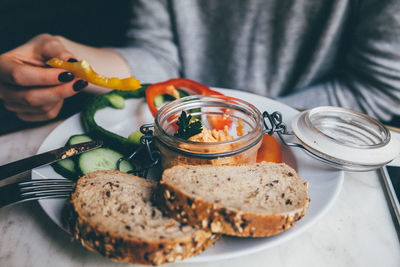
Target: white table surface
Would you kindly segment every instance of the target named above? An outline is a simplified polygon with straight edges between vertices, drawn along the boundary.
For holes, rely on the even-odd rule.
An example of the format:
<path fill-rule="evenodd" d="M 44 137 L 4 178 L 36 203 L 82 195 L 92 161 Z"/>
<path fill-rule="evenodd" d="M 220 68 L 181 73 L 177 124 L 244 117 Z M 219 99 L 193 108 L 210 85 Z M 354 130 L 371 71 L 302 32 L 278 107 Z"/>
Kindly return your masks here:
<path fill-rule="evenodd" d="M 345 173 L 344 185 L 336 202 L 327 213 L 305 232 L 293 239 L 273 248 L 253 254 L 232 259 L 199 264 L 179 263 L 175 265 L 183 267 L 190 266 L 301 266 L 311 267 L 316 266 L 360 266 L 364 267 L 371 266 L 400 267 L 400 242 L 390 212 L 389 206 L 382 188 L 380 176 L 376 171 L 363 173 Z M 79 243 L 71 241 L 71 237 L 51 221 L 36 202 L 30 202 L 0 209 L 0 267 L 7 267 L 38 266 L 43 267 L 66 266 L 124 266 L 129 264 L 114 263 L 103 257 L 82 247 Z M 44 139 L 60 122 L 56 122 L 35 129 L 25 130 L 0 137 L 0 165 L 35 154 L 39 146 Z M 0 186 L 17 179 L 29 179 L 30 173 L 0 182 Z"/>

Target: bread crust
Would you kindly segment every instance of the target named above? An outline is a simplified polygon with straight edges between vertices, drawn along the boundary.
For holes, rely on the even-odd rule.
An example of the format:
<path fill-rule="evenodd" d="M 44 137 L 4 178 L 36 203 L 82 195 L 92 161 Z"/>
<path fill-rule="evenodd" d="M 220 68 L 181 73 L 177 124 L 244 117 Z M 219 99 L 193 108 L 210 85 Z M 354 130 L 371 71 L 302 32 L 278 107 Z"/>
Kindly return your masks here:
<path fill-rule="evenodd" d="M 273 213 L 269 214 L 241 211 L 236 209 L 224 207 L 223 205 L 210 202 L 188 194 L 176 187 L 161 179 L 158 204 L 168 215 L 182 223 L 196 226 L 208 231 L 215 233 L 223 234 L 241 237 L 265 237 L 275 235 L 293 226 L 295 222 L 301 219 L 305 215 L 309 202 L 309 198 L 303 207 L 289 213 Z M 307 183 L 304 183 L 305 190 L 307 190 Z"/>
<path fill-rule="evenodd" d="M 218 235 L 198 229 L 194 233 L 175 240 L 169 239 L 150 241 L 143 240 L 139 238 L 123 236 L 112 232 L 112 229 L 108 229 L 103 225 L 95 225 L 91 224 L 87 217 L 81 214 L 74 200 L 74 192 L 71 198 L 67 203 L 64 212 L 64 221 L 68 230 L 73 236 L 77 240 L 85 247 L 92 251 L 95 251 L 108 258 L 114 261 L 121 262 L 126 262 L 135 264 L 152 265 L 158 265 L 175 262 L 189 257 L 197 255 L 214 244 L 219 237 Z M 119 171 L 105 171 L 114 174 Z M 79 186 L 79 180 L 75 187 Z"/>

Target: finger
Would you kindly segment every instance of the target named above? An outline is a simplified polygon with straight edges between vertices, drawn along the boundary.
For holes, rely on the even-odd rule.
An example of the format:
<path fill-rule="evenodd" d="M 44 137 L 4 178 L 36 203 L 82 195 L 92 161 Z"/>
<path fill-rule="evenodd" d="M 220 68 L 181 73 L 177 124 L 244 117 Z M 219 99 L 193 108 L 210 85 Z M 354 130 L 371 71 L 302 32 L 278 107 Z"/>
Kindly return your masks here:
<path fill-rule="evenodd" d="M 75 58 L 74 56 L 71 52 L 67 50 L 61 41 L 61 37 L 54 36 L 46 34 L 43 34 L 38 37 L 40 40 L 41 45 L 36 46 L 34 51 L 41 55 L 45 59 L 49 59 L 55 57 L 57 57 L 65 61 L 69 60 L 71 58 Z"/>
<path fill-rule="evenodd" d="M 61 100 L 58 101 L 53 103 L 46 104 L 41 106 L 33 106 L 12 102 L 4 102 L 4 107 L 8 110 L 17 113 L 31 113 L 38 114 L 45 113 L 51 110 L 57 105 L 58 105 Z"/>
<path fill-rule="evenodd" d="M 23 87 L 34 86 L 47 86 L 56 85 L 71 81 L 75 76 L 71 73 L 61 69 L 51 68 L 47 68 L 29 65 L 25 64 L 22 62 L 13 60 L 6 57 L 0 57 L 0 77 L 2 77 L 3 82 Z"/>
<path fill-rule="evenodd" d="M 50 87 L 41 87 L 22 90 L 17 90 L 12 87 L 4 88 L 2 90 L 2 98 L 7 102 L 12 102 L 27 106 L 41 106 L 53 103 L 71 96 L 75 94 L 80 90 L 87 86 L 88 83 L 82 80 L 75 79 L 71 82 L 56 86 Z"/>
<path fill-rule="evenodd" d="M 30 40 L 26 43 L 8 52 L 5 54 L 10 54 L 29 64 L 39 66 L 45 66 L 45 62 L 49 59 L 53 57 L 57 57 L 61 59 L 66 61 L 70 59 L 76 57 L 68 50 L 67 50 L 63 43 L 65 38 L 59 36 L 55 36 L 48 34 L 41 34 L 36 36 Z"/>
<path fill-rule="evenodd" d="M 25 121 L 45 121 L 50 120 L 56 118 L 60 111 L 62 107 L 63 103 L 63 101 L 60 101 L 54 108 L 46 112 L 42 113 L 28 113 L 30 112 L 22 113 L 17 113 L 17 117 Z"/>

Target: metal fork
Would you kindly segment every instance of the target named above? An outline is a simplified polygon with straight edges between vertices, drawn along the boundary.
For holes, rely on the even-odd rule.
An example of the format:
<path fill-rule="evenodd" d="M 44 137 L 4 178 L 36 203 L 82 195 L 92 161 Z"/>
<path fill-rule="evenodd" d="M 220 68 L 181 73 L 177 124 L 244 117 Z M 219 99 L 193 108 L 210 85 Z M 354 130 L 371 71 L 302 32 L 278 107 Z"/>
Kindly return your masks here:
<path fill-rule="evenodd" d="M 71 192 L 72 192 L 74 181 L 69 180 L 65 179 L 44 179 L 42 180 L 35 180 L 23 182 L 18 182 L 7 185 L 0 188 L 0 208 L 10 205 L 33 200 L 52 198 L 65 198 L 69 197 Z"/>

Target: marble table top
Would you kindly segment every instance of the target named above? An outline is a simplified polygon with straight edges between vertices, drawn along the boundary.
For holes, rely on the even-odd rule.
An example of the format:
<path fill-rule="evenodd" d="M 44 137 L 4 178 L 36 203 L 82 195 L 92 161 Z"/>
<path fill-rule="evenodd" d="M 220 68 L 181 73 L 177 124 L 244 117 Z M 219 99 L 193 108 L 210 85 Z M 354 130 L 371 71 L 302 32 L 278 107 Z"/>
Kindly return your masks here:
<path fill-rule="evenodd" d="M 381 182 L 379 172 L 373 171 L 362 173 L 345 173 L 345 177 L 343 187 L 337 200 L 327 213 L 307 230 L 298 236 L 275 247 L 253 254 L 231 259 L 206 263 L 179 263 L 175 266 L 216 266 L 220 267 L 229 266 L 304 266 L 308 267 L 319 266 L 375 266 L 396 267 L 400 266 L 400 243 Z M 0 209 L 0 265 L 5 267 L 36 266 L 44 267 L 63 266 L 82 266 L 86 267 L 95 266 L 124 266 L 129 264 L 115 263 L 101 256 L 82 247 L 79 243 L 71 241 L 71 237 L 51 221 L 36 202 L 30 202 Z M 0 136 L 0 165 L 35 154 L 42 141 L 61 122 L 55 122 L 38 128 L 21 131 L 6 135 Z M 31 174 L 28 173 L 0 182 L 0 186 L 15 180 L 29 179 Z"/>

